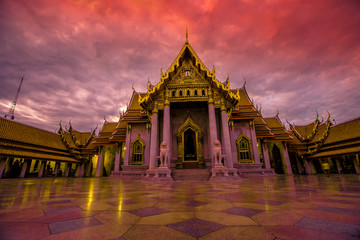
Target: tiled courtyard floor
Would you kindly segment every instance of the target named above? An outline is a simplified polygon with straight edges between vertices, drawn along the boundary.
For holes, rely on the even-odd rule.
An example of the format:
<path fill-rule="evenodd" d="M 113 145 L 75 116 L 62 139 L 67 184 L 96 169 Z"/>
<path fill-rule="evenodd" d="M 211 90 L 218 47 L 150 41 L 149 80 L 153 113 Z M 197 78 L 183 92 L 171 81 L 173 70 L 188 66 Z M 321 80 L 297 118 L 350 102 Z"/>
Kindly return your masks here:
<path fill-rule="evenodd" d="M 0 180 L 0 239 L 117 239 L 231 239 L 360 239 L 360 175 L 317 175 L 315 176 L 280 176 L 244 178 L 240 181 L 230 182 L 151 182 L 135 180 L 123 180 L 111 178 L 80 178 L 6 179 Z"/>

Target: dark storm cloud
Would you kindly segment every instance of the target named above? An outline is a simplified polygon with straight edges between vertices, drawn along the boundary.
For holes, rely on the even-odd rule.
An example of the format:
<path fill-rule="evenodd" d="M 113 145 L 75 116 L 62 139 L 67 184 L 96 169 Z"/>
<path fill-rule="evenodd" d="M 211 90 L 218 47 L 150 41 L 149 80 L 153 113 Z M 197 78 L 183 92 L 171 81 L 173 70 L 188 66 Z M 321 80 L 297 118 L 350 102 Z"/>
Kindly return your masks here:
<path fill-rule="evenodd" d="M 25 76 L 15 115 L 18 121 L 53 131 L 57 128 L 60 120 L 65 124 L 70 120 L 76 129 L 86 131 L 102 125 L 104 116 L 109 120 L 117 121 L 119 109 L 124 109 L 132 94 L 132 83 L 137 91 L 145 91 L 148 77 L 153 84 L 159 82 L 160 68 L 166 71 L 184 43 L 185 27 L 189 27 L 189 42 L 209 69 L 215 64 L 217 78 L 223 82 L 229 72 L 232 88 L 242 87 L 245 76 L 247 80 L 246 89 L 257 105 L 261 103 L 263 116 L 274 116 L 279 109 L 281 119 L 301 124 L 314 120 L 317 109 L 325 118 L 328 110 L 338 122 L 358 116 L 360 111 L 359 89 L 360 41 L 360 25 L 359 4 L 355 1 L 320 0 L 316 1 L 182 1 L 59 1 L 15 1 L 1 1 L 0 13 L 0 111 L 6 113 L 14 96 L 21 77 Z"/>

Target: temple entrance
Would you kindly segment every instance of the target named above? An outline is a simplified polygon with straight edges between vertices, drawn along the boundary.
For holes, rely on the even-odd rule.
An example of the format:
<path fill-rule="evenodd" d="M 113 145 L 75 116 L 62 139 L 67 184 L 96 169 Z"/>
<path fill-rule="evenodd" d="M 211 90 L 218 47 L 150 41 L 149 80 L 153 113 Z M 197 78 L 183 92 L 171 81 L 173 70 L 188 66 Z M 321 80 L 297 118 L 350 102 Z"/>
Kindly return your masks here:
<path fill-rule="evenodd" d="M 192 120 L 190 116 L 189 116 L 182 126 L 180 126 L 176 134 L 177 139 L 178 151 L 178 158 L 177 162 L 176 167 L 180 169 L 203 168 L 205 167 L 202 150 L 202 140 L 203 138 L 202 133 L 198 125 Z"/>
<path fill-rule="evenodd" d="M 280 174 L 284 174 L 284 170 L 282 161 L 281 154 L 279 148 L 275 145 L 274 144 L 272 151 L 272 156 L 273 158 L 271 162 L 271 166 L 275 171 L 275 173 Z"/>
<path fill-rule="evenodd" d="M 184 150 L 184 161 L 197 161 L 196 150 L 196 137 L 195 132 L 191 129 L 189 129 L 185 131 L 184 136 L 184 145 L 185 149 Z"/>
<path fill-rule="evenodd" d="M 182 167 L 186 169 L 198 168 L 199 166 L 197 158 L 196 149 L 196 144 L 197 146 L 196 139 L 196 133 L 190 128 L 184 132 L 184 158 L 183 165 Z"/>

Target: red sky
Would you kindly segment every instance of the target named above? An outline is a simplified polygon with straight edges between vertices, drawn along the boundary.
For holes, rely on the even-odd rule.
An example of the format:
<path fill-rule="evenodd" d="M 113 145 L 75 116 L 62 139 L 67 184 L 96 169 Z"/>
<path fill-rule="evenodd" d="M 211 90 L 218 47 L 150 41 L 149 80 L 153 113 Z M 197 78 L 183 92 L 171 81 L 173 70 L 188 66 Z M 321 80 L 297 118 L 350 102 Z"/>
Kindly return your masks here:
<path fill-rule="evenodd" d="M 232 89 L 242 87 L 244 76 L 247 80 L 246 87 L 250 97 L 254 99 L 255 104 L 262 105 L 263 117 L 273 117 L 279 109 L 281 119 L 300 124 L 309 123 L 316 118 L 316 110 L 326 119 L 328 110 L 337 123 L 360 116 L 360 2 L 356 0 L 311 0 L 217 1 L 168 1 L 123 1 L 101 0 L 96 1 L 76 0 L 1 0 L 0 8 L 0 114 L 6 113 L 15 95 L 21 76 L 25 76 L 15 112 L 16 121 L 55 132 L 61 119 L 64 126 L 70 119 L 74 128 L 81 131 L 88 131 L 102 125 L 105 114 L 108 121 L 117 121 L 119 109 L 123 109 L 130 99 L 133 84 L 137 91 L 146 91 L 147 78 L 154 84 L 160 80 L 160 68 L 166 71 L 184 44 L 186 25 L 189 30 L 189 42 L 209 69 L 215 64 L 217 79 L 224 82 L 229 72 Z"/>

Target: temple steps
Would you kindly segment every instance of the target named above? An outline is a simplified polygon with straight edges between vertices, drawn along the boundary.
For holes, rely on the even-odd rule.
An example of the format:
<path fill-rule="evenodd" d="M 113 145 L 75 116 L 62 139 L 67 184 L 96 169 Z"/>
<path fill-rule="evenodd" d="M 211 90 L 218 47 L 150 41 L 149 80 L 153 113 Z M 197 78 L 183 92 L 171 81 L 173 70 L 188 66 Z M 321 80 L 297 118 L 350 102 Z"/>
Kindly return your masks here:
<path fill-rule="evenodd" d="M 175 181 L 185 181 L 189 180 L 194 181 L 207 181 L 210 179 L 210 175 L 211 175 L 210 169 L 172 169 L 172 177 L 174 180 Z"/>

